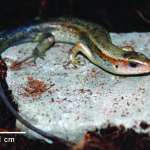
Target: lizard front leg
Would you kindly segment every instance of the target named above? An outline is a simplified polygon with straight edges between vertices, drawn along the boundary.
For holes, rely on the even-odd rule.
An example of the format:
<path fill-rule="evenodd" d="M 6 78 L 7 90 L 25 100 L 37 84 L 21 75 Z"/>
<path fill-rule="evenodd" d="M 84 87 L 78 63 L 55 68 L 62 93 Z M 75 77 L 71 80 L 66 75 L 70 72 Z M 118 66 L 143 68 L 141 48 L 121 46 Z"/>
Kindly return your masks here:
<path fill-rule="evenodd" d="M 79 63 L 78 61 L 77 63 L 76 55 L 80 52 L 84 54 L 88 59 L 92 61 L 93 56 L 91 51 L 83 42 L 79 41 L 73 46 L 73 47 L 70 51 L 69 56 L 69 60 L 67 64 L 67 65 L 71 62 L 76 68 L 76 64 L 79 65 L 83 66 L 84 64 Z"/>

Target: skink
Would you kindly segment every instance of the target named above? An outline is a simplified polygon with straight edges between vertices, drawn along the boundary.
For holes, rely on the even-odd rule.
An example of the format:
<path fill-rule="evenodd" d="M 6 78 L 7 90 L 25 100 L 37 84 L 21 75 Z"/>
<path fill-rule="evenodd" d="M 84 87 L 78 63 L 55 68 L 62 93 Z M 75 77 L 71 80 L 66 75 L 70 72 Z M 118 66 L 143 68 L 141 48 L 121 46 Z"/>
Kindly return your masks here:
<path fill-rule="evenodd" d="M 55 42 L 62 42 L 74 44 L 74 45 L 69 55 L 69 61 L 74 65 L 82 65 L 77 62 L 76 58 L 75 58 L 78 53 L 79 52 L 83 53 L 91 62 L 105 70 L 112 73 L 120 75 L 124 75 L 141 74 L 145 73 L 150 72 L 150 60 L 144 55 L 138 52 L 135 52 L 132 47 L 126 47 L 120 48 L 111 43 L 111 39 L 108 32 L 101 26 L 97 24 L 77 19 L 61 18 L 56 18 L 58 19 L 39 20 L 32 22 L 32 24 L 28 23 L 27 25 L 21 26 L 13 30 L 8 31 L 0 36 L 0 54 L 7 48 L 14 45 L 25 42 L 40 42 L 35 49 L 32 54 L 29 58 L 34 57 L 34 62 L 37 57 L 43 58 L 43 53 Z"/>
<path fill-rule="evenodd" d="M 132 47 L 126 47 L 120 48 L 114 45 L 111 40 L 109 33 L 101 26 L 97 24 L 87 21 L 77 19 L 65 18 L 51 18 L 53 19 L 41 20 L 43 19 L 38 20 L 34 20 L 32 23 L 28 23 L 15 29 L 6 32 L 0 35 L 0 54 L 8 48 L 8 47 L 25 42 L 40 42 L 36 47 L 32 53 L 30 57 L 25 58 L 17 63 L 20 63 L 28 59 L 33 57 L 35 63 L 37 57 L 44 59 L 43 55 L 46 50 L 51 47 L 54 42 L 60 42 L 69 43 L 74 45 L 69 54 L 69 59 L 68 64 L 71 62 L 74 66 L 79 65 L 83 65 L 76 60 L 76 55 L 80 52 L 86 56 L 91 62 L 103 69 L 111 73 L 121 75 L 131 75 L 149 73 L 150 71 L 150 60 L 145 55 L 135 51 Z M 29 128 L 42 135 L 50 139 L 54 140 L 58 140 L 63 143 L 70 145 L 74 145 L 74 143 L 60 139 L 41 130 L 36 128 L 29 123 L 20 116 L 12 107 L 8 101 L 4 93 L 0 83 L 0 96 L 3 101 L 7 107 L 15 116 L 19 120 L 25 125 Z"/>

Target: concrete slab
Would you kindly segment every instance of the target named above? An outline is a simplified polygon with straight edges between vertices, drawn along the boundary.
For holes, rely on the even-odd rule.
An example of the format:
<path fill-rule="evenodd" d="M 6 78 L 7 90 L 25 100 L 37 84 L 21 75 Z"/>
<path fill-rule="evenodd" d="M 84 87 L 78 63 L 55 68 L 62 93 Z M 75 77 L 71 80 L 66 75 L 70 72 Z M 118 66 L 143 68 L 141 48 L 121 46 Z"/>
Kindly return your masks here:
<path fill-rule="evenodd" d="M 37 43 L 26 43 L 9 48 L 2 54 L 2 58 L 7 58 L 8 71 L 7 72 L 7 82 L 10 88 L 13 92 L 14 99 L 18 105 L 19 112 L 25 119 L 38 128 L 61 138 L 75 142 L 79 141 L 87 131 L 95 130 L 95 128 L 105 128 L 109 124 L 118 126 L 123 125 L 127 128 L 132 128 L 137 132 L 150 132 L 150 127 L 146 130 L 141 129 L 140 125 L 141 121 L 145 121 L 150 124 L 150 76 L 125 77 L 112 75 L 104 71 L 100 68 L 91 63 L 81 55 L 78 56 L 87 64 L 84 66 L 80 66 L 76 69 L 72 65 L 66 66 L 68 59 L 68 53 L 72 46 L 73 45 L 56 43 L 55 46 L 46 52 L 45 60 L 37 59 L 36 66 L 32 63 L 27 63 L 23 65 L 17 70 L 11 70 L 11 65 L 13 61 L 22 59 L 29 54 L 18 53 L 19 49 L 30 54 L 32 49 L 35 47 Z M 111 33 L 113 43 L 120 47 L 130 45 L 134 47 L 136 51 L 143 53 L 150 58 L 150 33 L 120 33 L 122 34 Z M 27 128 L 18 121 L 17 120 L 17 125 L 22 131 L 26 131 L 29 138 L 42 139 L 44 138 L 36 133 Z M 52 142 L 46 139 L 47 142 L 51 143 Z"/>

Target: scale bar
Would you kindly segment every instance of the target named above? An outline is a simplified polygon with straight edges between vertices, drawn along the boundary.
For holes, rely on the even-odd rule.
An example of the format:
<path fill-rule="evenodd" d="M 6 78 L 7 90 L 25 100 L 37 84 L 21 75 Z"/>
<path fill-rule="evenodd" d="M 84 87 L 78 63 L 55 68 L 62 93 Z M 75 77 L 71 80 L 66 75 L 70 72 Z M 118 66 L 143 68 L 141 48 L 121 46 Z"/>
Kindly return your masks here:
<path fill-rule="evenodd" d="M 26 134 L 26 132 L 0 132 L 0 134 Z"/>

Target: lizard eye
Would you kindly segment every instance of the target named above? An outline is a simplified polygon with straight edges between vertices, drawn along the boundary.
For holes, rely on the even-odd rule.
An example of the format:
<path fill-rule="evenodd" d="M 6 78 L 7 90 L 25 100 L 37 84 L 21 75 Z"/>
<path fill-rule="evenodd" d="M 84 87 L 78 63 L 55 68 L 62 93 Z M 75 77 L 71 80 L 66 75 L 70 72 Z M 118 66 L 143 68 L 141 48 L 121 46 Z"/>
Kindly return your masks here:
<path fill-rule="evenodd" d="M 139 65 L 138 64 L 133 62 L 129 62 L 129 66 L 133 68 L 135 68 Z"/>

